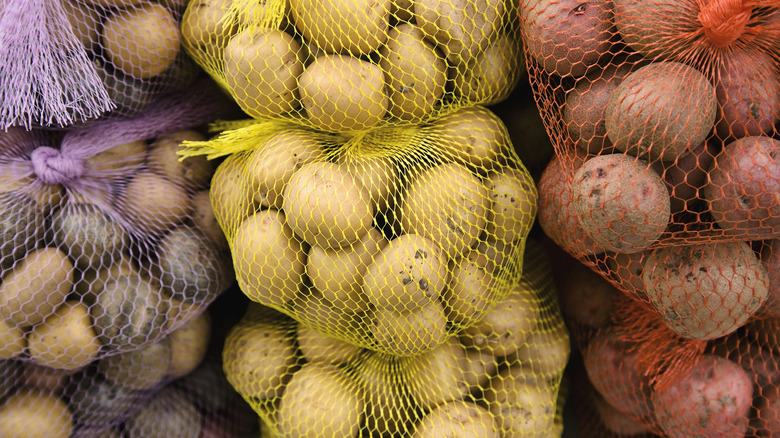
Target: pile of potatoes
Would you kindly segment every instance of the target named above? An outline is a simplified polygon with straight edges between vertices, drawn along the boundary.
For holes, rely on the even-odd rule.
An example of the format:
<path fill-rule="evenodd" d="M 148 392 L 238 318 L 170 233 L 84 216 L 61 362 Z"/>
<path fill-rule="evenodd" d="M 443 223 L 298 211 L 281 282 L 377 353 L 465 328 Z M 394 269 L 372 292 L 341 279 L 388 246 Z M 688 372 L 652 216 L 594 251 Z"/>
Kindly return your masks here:
<path fill-rule="evenodd" d="M 308 126 L 327 132 L 346 132 L 367 130 L 387 120 L 397 123 L 422 121 L 451 103 L 487 104 L 505 99 L 524 73 L 515 5 L 505 0 L 470 0 L 455 2 L 448 0 L 397 1 L 351 0 L 238 2 L 233 0 L 194 0 L 189 3 L 181 22 L 182 44 L 190 55 L 229 91 L 239 105 L 249 116 L 259 119 L 287 116 L 300 116 Z"/>
<path fill-rule="evenodd" d="M 375 351 L 326 335 L 271 308 L 252 303 L 243 318 L 228 332 L 223 351 L 224 369 L 228 380 L 259 414 L 269 428 L 286 437 L 338 436 L 343 437 L 372 436 L 404 436 L 421 437 L 447 436 L 502 437 L 521 436 L 544 437 L 560 434 L 559 392 L 563 370 L 569 359 L 569 336 L 554 300 L 554 288 L 543 249 L 534 241 L 526 254 L 527 267 L 519 284 L 476 325 L 453 334 L 440 344 L 420 354 L 401 356 Z"/>
<path fill-rule="evenodd" d="M 0 359 L 27 359 L 38 365 L 64 370 L 78 370 L 104 355 L 136 349 L 156 341 L 199 313 L 234 281 L 227 242 L 216 221 L 209 202 L 208 185 L 215 166 L 204 158 L 179 161 L 176 152 L 182 139 L 204 138 L 198 131 L 180 129 L 147 141 L 136 141 L 117 146 L 83 159 L 84 174 L 106 178 L 99 183 L 85 184 L 81 190 L 43 182 L 36 174 L 8 175 L 0 186 L 0 222 L 4 223 L 0 240 Z M 49 132 L 12 129 L 0 136 L 3 152 L 20 168 L 39 151 L 54 151 L 47 144 L 57 145 Z"/>
<path fill-rule="evenodd" d="M 237 282 L 250 300 L 275 308 L 319 330 L 366 347 L 401 356 L 421 353 L 445 341 L 451 329 L 475 325 L 519 278 L 522 267 L 519 261 L 536 212 L 536 191 L 532 179 L 510 147 L 507 131 L 501 120 L 484 106 L 464 107 L 408 133 L 393 130 L 346 141 L 338 136 L 298 127 L 281 128 L 265 137 L 253 150 L 228 156 L 216 170 L 210 192 L 215 215 L 230 242 Z"/>

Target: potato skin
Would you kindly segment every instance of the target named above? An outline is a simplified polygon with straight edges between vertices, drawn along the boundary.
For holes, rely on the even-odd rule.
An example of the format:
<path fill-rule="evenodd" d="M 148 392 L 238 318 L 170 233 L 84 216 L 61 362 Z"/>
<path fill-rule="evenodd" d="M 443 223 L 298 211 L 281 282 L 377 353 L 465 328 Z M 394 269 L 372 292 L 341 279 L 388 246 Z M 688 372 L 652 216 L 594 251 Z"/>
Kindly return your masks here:
<path fill-rule="evenodd" d="M 648 299 L 656 308 L 669 328 L 681 336 L 701 340 L 715 339 L 727 335 L 743 325 L 766 301 L 769 288 L 769 280 L 766 267 L 745 241 L 728 241 L 659 247 L 645 260 L 642 277 Z"/>
<path fill-rule="evenodd" d="M 671 438 L 679 438 L 697 436 L 743 436 L 747 430 L 749 413 L 753 400 L 752 378 L 739 365 L 726 359 L 712 355 L 704 355 L 694 367 L 665 389 L 656 389 L 652 399 L 657 424 Z"/>
<path fill-rule="evenodd" d="M 531 379 L 527 379 L 527 370 L 517 366 L 513 366 L 502 369 L 499 374 L 491 379 L 490 387 L 485 391 L 485 400 L 489 410 L 498 424 L 499 430 L 504 437 L 517 436 L 535 438 L 545 438 L 550 436 L 554 426 L 557 394 L 553 387 L 545 382 L 535 382 Z"/>
<path fill-rule="evenodd" d="M 74 427 L 73 419 L 67 404 L 61 399 L 55 395 L 38 390 L 23 390 L 8 397 L 0 407 L 0 436 L 7 438 L 21 438 L 33 436 L 39 436 L 51 438 L 69 438 Z"/>
<path fill-rule="evenodd" d="M 776 195 L 780 190 L 780 141 L 764 136 L 752 136 L 739 139 L 727 144 L 717 156 L 709 172 L 709 180 L 704 189 L 704 196 L 708 203 L 714 219 L 728 234 L 751 240 L 769 239 L 780 236 L 780 201 Z"/>
<path fill-rule="evenodd" d="M 411 395 L 418 405 L 424 409 L 430 409 L 445 402 L 462 399 L 468 392 L 469 387 L 464 374 L 468 368 L 465 348 L 460 343 L 456 337 L 451 337 L 436 347 L 422 354 L 415 356 L 403 358 L 399 364 L 401 368 L 400 372 L 403 376 Z"/>
<path fill-rule="evenodd" d="M 387 40 L 391 0 L 343 0 L 324 2 L 312 2 L 301 0 L 289 0 L 291 16 L 296 26 L 307 40 L 313 40 L 317 46 L 330 53 L 347 53 L 358 56 L 372 52 L 378 48 Z"/>
<path fill-rule="evenodd" d="M 401 312 L 391 309 L 377 309 L 373 316 L 374 320 L 370 329 L 378 346 L 377 350 L 399 356 L 407 356 L 416 355 L 433 349 L 447 339 L 447 322 L 444 310 L 439 300 L 425 303 L 417 308 Z"/>
<path fill-rule="evenodd" d="M 450 401 L 434 408 L 424 417 L 416 427 L 412 438 L 429 438 L 440 437 L 442 433 L 453 433 L 452 437 L 465 438 L 499 438 L 500 434 L 493 418 L 486 409 L 476 404 L 464 401 Z"/>

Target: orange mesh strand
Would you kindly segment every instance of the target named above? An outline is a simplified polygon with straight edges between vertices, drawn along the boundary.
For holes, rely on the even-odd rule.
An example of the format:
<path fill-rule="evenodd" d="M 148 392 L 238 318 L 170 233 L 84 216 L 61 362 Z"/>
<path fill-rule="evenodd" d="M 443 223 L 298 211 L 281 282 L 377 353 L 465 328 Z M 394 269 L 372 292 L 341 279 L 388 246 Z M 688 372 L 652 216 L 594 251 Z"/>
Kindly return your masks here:
<path fill-rule="evenodd" d="M 770 0 L 698 0 L 700 7 L 698 18 L 704 29 L 704 33 L 710 42 L 716 47 L 726 47 L 742 36 L 751 18 L 753 7 L 780 7 L 780 1 Z"/>

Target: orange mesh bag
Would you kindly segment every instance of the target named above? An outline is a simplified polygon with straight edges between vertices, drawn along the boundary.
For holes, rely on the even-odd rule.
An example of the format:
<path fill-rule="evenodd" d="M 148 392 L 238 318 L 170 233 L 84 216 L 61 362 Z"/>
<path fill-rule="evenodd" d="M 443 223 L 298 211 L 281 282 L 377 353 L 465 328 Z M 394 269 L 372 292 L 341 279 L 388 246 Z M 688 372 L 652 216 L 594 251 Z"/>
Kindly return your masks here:
<path fill-rule="evenodd" d="M 539 244 L 529 243 L 522 282 L 474 328 L 456 332 L 444 342 L 421 354 L 402 357 L 368 349 L 318 332 L 271 308 L 253 303 L 245 315 L 227 336 L 223 351 L 223 365 L 228 380 L 255 410 L 268 428 L 269 436 L 301 437 L 412 436 L 416 437 L 449 436 L 501 437 L 518 436 L 544 437 L 560 435 L 561 411 L 566 392 L 562 388 L 563 371 L 569 356 L 569 338 L 557 305 L 548 261 Z"/>
<path fill-rule="evenodd" d="M 143 111 L 159 96 L 188 86 L 202 71 L 183 49 L 181 41 L 180 21 L 187 2 L 183 0 L 6 0 L 0 6 L 0 55 L 4 61 L 0 69 L 0 94 L 3 104 L 0 110 L 0 129 L 16 126 L 68 127 L 99 118 L 133 116 Z"/>
<path fill-rule="evenodd" d="M 203 158 L 180 162 L 175 150 L 183 139 L 204 138 L 200 128 L 216 117 L 228 114 L 232 105 L 209 80 L 192 89 L 194 95 L 168 94 L 138 117 L 95 121 L 86 125 L 57 132 L 16 127 L 0 134 L 0 188 L 2 231 L 0 245 L 0 332 L 4 338 L 1 357 L 74 372 L 101 358 L 146 347 L 202 313 L 234 280 L 226 241 L 215 220 L 208 199 L 209 182 L 215 166 Z"/>

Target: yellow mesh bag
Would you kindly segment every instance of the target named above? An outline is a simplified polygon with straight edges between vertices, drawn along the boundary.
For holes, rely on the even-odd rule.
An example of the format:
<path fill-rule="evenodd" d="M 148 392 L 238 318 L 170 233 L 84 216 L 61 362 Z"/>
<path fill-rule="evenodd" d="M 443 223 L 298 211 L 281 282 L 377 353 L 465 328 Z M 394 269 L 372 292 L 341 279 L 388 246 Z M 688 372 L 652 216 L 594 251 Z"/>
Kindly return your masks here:
<path fill-rule="evenodd" d="M 228 334 L 223 349 L 223 366 L 228 380 L 259 415 L 270 436 L 344 437 L 365 436 L 405 436 L 422 437 L 443 436 L 507 437 L 514 436 L 547 437 L 561 433 L 561 409 L 567 392 L 562 389 L 563 371 L 569 357 L 569 337 L 558 307 L 549 261 L 543 248 L 535 241 L 529 241 L 523 277 L 505 298 L 471 329 L 456 330 L 445 342 L 421 354 L 403 357 L 370 350 L 320 333 L 269 307 L 254 304 Z"/>
<path fill-rule="evenodd" d="M 516 2 L 504 0 L 427 0 L 414 2 L 390 0 L 266 0 L 198 0 L 189 2 L 181 21 L 182 44 L 189 55 L 223 87 L 249 116 L 259 119 L 290 118 L 327 132 L 361 131 L 390 124 L 420 123 L 452 108 L 466 105 L 495 103 L 506 98 L 525 72 L 520 41 Z"/>
<path fill-rule="evenodd" d="M 512 147 L 505 124 L 494 113 L 482 105 L 460 108 L 427 124 L 385 127 L 352 135 L 326 133 L 281 119 L 246 122 L 226 122 L 216 128 L 231 128 L 207 142 L 186 142 L 188 154 L 231 154 L 217 167 L 210 190 L 212 209 L 230 245 L 238 285 L 251 300 L 273 308 L 318 331 L 368 349 L 400 356 L 417 355 L 445 341 L 452 331 L 474 325 L 515 287 L 522 271 L 521 255 L 536 213 L 536 191 L 532 178 Z"/>

